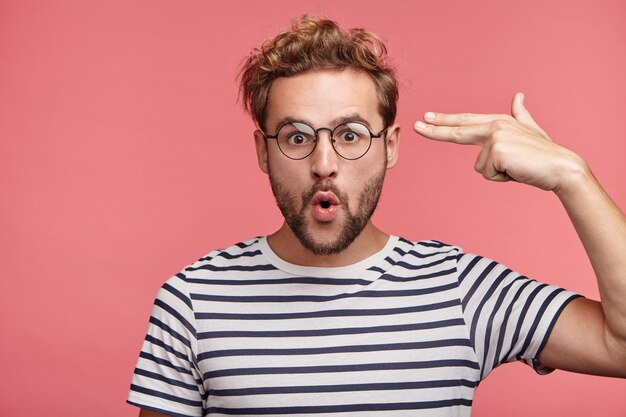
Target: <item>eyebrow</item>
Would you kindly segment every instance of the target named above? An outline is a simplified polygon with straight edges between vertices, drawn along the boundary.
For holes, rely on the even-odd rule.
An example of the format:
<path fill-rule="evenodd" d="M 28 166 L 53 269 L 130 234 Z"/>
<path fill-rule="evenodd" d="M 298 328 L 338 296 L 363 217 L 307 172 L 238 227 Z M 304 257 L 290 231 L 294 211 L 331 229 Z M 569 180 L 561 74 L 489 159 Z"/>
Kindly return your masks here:
<path fill-rule="evenodd" d="M 363 124 L 371 130 L 371 127 L 368 121 L 362 117 L 357 113 L 353 113 L 348 115 L 339 117 L 334 119 L 330 121 L 330 128 L 333 128 L 343 123 L 350 122 L 359 122 Z M 279 120 L 275 129 L 275 133 L 281 127 L 286 124 L 291 123 L 304 123 L 314 128 L 313 123 L 303 118 L 297 118 L 288 116 Z"/>

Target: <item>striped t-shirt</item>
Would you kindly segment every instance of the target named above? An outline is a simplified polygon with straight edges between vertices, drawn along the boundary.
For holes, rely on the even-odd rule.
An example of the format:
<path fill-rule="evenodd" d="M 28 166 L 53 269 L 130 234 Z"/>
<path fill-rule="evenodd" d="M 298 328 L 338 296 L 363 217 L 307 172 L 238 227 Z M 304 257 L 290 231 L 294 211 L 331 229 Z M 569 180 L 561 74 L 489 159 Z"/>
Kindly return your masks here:
<path fill-rule="evenodd" d="M 522 360 L 540 370 L 536 360 L 561 310 L 576 294 L 531 280 L 491 260 L 463 252 L 460 248 L 435 241 L 411 242 L 393 235 L 381 252 L 353 265 L 335 268 L 304 267 L 285 262 L 271 250 L 265 238 L 256 238 L 207 255 L 166 281 L 157 296 L 128 397 L 131 404 L 172 416 L 236 415 L 255 416 L 373 416 L 380 417 L 429 416 L 469 416 L 474 392 L 479 382 L 501 363 Z"/>

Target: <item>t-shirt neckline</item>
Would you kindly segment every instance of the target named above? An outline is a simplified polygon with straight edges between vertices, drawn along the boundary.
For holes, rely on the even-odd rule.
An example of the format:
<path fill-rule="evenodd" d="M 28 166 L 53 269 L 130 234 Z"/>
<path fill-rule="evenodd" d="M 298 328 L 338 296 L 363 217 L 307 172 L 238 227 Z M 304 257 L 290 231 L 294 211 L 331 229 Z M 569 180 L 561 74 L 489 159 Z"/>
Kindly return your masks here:
<path fill-rule="evenodd" d="M 381 250 L 366 258 L 360 261 L 350 265 L 339 267 L 319 267 L 298 265 L 286 261 L 279 257 L 270 247 L 265 236 L 260 237 L 258 242 L 262 253 L 275 267 L 285 272 L 298 276 L 302 276 L 328 278 L 332 277 L 336 278 L 361 276 L 363 272 L 374 266 L 379 266 L 386 257 L 390 256 L 400 237 L 394 235 L 390 235 L 386 244 Z"/>

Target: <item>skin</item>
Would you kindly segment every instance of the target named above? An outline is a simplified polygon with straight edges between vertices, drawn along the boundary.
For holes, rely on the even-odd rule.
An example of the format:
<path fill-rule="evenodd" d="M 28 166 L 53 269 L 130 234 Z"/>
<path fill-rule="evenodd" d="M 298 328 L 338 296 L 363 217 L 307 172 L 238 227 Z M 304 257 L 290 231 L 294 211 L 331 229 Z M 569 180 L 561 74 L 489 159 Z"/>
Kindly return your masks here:
<path fill-rule="evenodd" d="M 269 178 L 276 201 L 289 228 L 305 248 L 317 255 L 327 255 L 339 253 L 346 249 L 361 233 L 370 220 L 378 202 L 382 187 L 386 169 L 384 165 L 372 171 L 378 173 L 366 182 L 363 190 L 357 198 L 358 204 L 350 206 L 346 193 L 341 192 L 330 180 L 320 180 L 310 191 L 303 194 L 299 201 L 296 193 L 290 191 L 289 185 L 281 181 L 270 171 Z M 313 199 L 318 191 L 331 191 L 339 202 L 346 208 L 341 211 L 342 227 L 329 241 L 320 241 L 317 235 L 310 231 L 310 212 Z"/>
<path fill-rule="evenodd" d="M 533 119 L 523 103 L 523 95 L 518 93 L 513 99 L 511 115 L 493 114 L 448 114 L 427 112 L 414 126 L 418 134 L 433 140 L 476 146 L 480 148 L 474 168 L 488 180 L 521 182 L 556 194 L 566 210 L 584 246 L 595 272 L 602 302 L 579 298 L 569 303 L 561 314 L 539 359 L 543 365 L 576 372 L 626 378 L 626 295 L 626 217 L 604 191 L 583 159 L 573 152 L 555 143 Z M 381 169 L 391 169 L 398 159 L 399 127 L 394 125 L 389 128 L 387 143 L 375 140 L 368 154 L 356 161 L 345 161 L 335 153 L 325 132 L 312 156 L 300 161 L 292 161 L 282 155 L 274 141 L 266 141 L 261 130 L 254 133 L 259 166 L 264 173 L 272 175 L 298 197 L 321 181 L 330 181 L 347 195 L 348 203 L 341 205 L 339 218 L 329 224 L 316 222 L 305 209 L 305 220 L 312 234 L 321 242 L 333 241 L 345 222 L 345 209 L 354 212 L 365 183 Z M 285 117 L 300 119 L 315 127 L 335 127 L 338 117 L 356 114 L 370 122 L 370 130 L 377 132 L 384 127 L 378 108 L 375 86 L 366 75 L 349 70 L 339 71 L 324 70 L 276 80 L 270 89 L 267 126 L 273 133 Z M 286 223 L 268 238 L 269 245 L 283 260 L 300 265 L 326 267 L 344 266 L 355 263 L 381 250 L 390 236 L 375 227 L 370 220 L 361 233 L 344 251 L 329 255 L 315 255 L 303 246 Z M 141 409 L 139 417 L 158 417 L 164 414 Z"/>
<path fill-rule="evenodd" d="M 265 139 L 263 133 L 258 130 L 254 133 L 259 166 L 264 173 L 272 175 L 273 180 L 283 185 L 294 197 L 295 211 L 299 212 L 302 207 L 301 195 L 320 183 L 331 183 L 345 194 L 347 200 L 340 205 L 338 218 L 328 223 L 317 222 L 312 216 L 310 210 L 304 210 L 304 221 L 312 238 L 322 244 L 335 241 L 345 224 L 348 212 L 355 216 L 361 204 L 361 196 L 366 188 L 383 170 L 393 168 L 397 162 L 399 139 L 399 126 L 388 126 L 386 142 L 375 138 L 366 156 L 356 160 L 346 160 L 337 155 L 330 142 L 328 132 L 320 131 L 320 139 L 313 153 L 305 159 L 296 161 L 286 158 L 280 151 L 275 141 Z M 270 132 L 276 131 L 286 117 L 303 121 L 316 128 L 323 127 L 334 128 L 342 117 L 357 117 L 368 122 L 371 132 L 379 132 L 385 127 L 378 109 L 376 86 L 369 76 L 349 69 L 341 71 L 315 71 L 275 80 L 269 92 L 266 126 Z M 377 228 L 369 220 L 357 238 L 343 251 L 330 255 L 317 255 L 306 249 L 286 222 L 280 229 L 268 237 L 268 242 L 277 255 L 289 262 L 300 265 L 324 267 L 337 267 L 353 264 L 381 250 L 390 236 Z"/>

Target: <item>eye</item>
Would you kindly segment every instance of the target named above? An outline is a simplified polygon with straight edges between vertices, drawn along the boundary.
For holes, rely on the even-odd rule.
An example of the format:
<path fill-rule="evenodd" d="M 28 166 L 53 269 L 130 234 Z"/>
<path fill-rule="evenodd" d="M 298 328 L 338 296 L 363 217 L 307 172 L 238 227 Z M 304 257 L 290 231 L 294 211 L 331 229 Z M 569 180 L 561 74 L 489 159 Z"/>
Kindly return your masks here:
<path fill-rule="evenodd" d="M 306 134 L 300 133 L 294 133 L 287 138 L 287 143 L 290 145 L 298 146 L 299 145 L 305 145 L 309 143 L 311 139 Z"/>
<path fill-rule="evenodd" d="M 364 126 L 358 123 L 347 123 L 339 126 L 336 130 L 334 134 L 334 139 L 340 144 L 347 145 L 351 145 L 359 143 L 369 138 L 369 130 Z"/>
<path fill-rule="evenodd" d="M 347 132 L 342 132 L 342 133 L 339 139 L 340 140 L 345 143 L 351 143 L 357 141 L 358 141 L 359 137 L 355 132 L 349 131 L 345 131 Z"/>
<path fill-rule="evenodd" d="M 279 145 L 286 147 L 308 147 L 315 143 L 315 132 L 313 128 L 304 123 L 298 122 L 293 122 L 285 125 L 280 128 L 278 134 Z"/>

